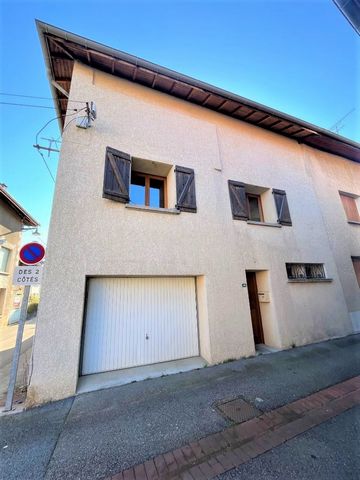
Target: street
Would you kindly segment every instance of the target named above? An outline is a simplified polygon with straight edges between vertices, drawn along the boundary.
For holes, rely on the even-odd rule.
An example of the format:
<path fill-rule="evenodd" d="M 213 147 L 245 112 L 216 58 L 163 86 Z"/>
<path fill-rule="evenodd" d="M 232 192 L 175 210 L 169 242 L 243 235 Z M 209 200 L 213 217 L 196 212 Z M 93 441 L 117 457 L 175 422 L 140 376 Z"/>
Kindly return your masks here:
<path fill-rule="evenodd" d="M 185 444 L 231 427 L 232 422 L 223 416 L 216 407 L 218 403 L 240 397 L 262 412 L 268 412 L 360 374 L 360 335 L 345 338 L 237 361 L 186 373 L 131 384 L 126 386 L 85 394 L 21 413 L 0 417 L 1 451 L 1 478 L 9 480 L 21 478 L 32 479 L 101 479 L 137 465 L 162 453 L 177 449 Z M 359 464 L 359 407 L 354 407 L 251 460 L 219 477 L 223 479 L 240 478 L 260 479 L 358 478 Z"/>

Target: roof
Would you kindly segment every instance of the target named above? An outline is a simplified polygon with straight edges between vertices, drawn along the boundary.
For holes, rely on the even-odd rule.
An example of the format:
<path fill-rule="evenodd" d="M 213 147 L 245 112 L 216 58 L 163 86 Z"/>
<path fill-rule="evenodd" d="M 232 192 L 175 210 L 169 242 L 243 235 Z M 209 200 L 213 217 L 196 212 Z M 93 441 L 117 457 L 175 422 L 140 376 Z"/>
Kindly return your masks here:
<path fill-rule="evenodd" d="M 129 80 L 147 87 L 173 96 L 276 133 L 320 150 L 332 153 L 360 163 L 360 144 L 344 137 L 253 101 L 161 66 L 74 34 L 37 20 L 36 22 L 44 54 L 48 76 L 61 126 L 63 126 L 67 107 L 68 100 L 66 95 L 53 86 L 55 82 L 66 92 L 70 92 L 70 87 L 74 61 L 78 61 L 84 64 L 115 76 Z"/>
<path fill-rule="evenodd" d="M 4 187 L 0 185 L 0 199 L 4 201 L 20 218 L 24 225 L 36 227 L 40 225 L 18 202 L 14 199 Z"/>
<path fill-rule="evenodd" d="M 360 17 L 359 13 L 360 9 L 360 0 L 333 0 L 336 5 L 344 16 L 348 21 L 357 33 L 360 34 Z"/>

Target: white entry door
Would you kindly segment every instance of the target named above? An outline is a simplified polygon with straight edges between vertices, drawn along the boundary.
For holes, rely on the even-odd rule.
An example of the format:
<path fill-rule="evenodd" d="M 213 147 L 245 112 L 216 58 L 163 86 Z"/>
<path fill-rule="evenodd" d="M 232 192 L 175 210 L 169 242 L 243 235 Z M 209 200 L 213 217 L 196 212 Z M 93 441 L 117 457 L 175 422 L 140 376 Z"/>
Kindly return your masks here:
<path fill-rule="evenodd" d="M 151 278 L 98 278 L 90 279 L 89 283 L 83 344 L 82 369 L 83 375 L 156 363 L 195 356 L 199 356 L 195 278 L 153 277 Z"/>

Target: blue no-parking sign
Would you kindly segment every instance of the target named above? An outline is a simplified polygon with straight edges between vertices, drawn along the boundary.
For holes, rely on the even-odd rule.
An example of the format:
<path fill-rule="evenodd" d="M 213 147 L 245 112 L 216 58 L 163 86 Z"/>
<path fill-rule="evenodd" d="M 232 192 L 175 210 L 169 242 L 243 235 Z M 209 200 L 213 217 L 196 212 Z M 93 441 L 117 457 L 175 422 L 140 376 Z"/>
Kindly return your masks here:
<path fill-rule="evenodd" d="M 34 265 L 40 262 L 43 258 L 45 254 L 45 248 L 39 243 L 35 242 L 31 242 L 23 246 L 20 251 L 19 255 L 21 262 L 27 265 Z"/>

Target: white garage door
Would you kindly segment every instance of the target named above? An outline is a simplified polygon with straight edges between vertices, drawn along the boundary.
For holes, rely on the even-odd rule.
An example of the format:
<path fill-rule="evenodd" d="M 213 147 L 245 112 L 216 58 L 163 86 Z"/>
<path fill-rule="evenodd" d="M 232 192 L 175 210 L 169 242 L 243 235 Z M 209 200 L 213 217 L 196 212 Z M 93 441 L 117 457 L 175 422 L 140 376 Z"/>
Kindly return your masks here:
<path fill-rule="evenodd" d="M 84 334 L 82 371 L 83 375 L 185 358 L 199 355 L 195 285 L 195 278 L 102 278 L 90 279 L 89 284 Z"/>

